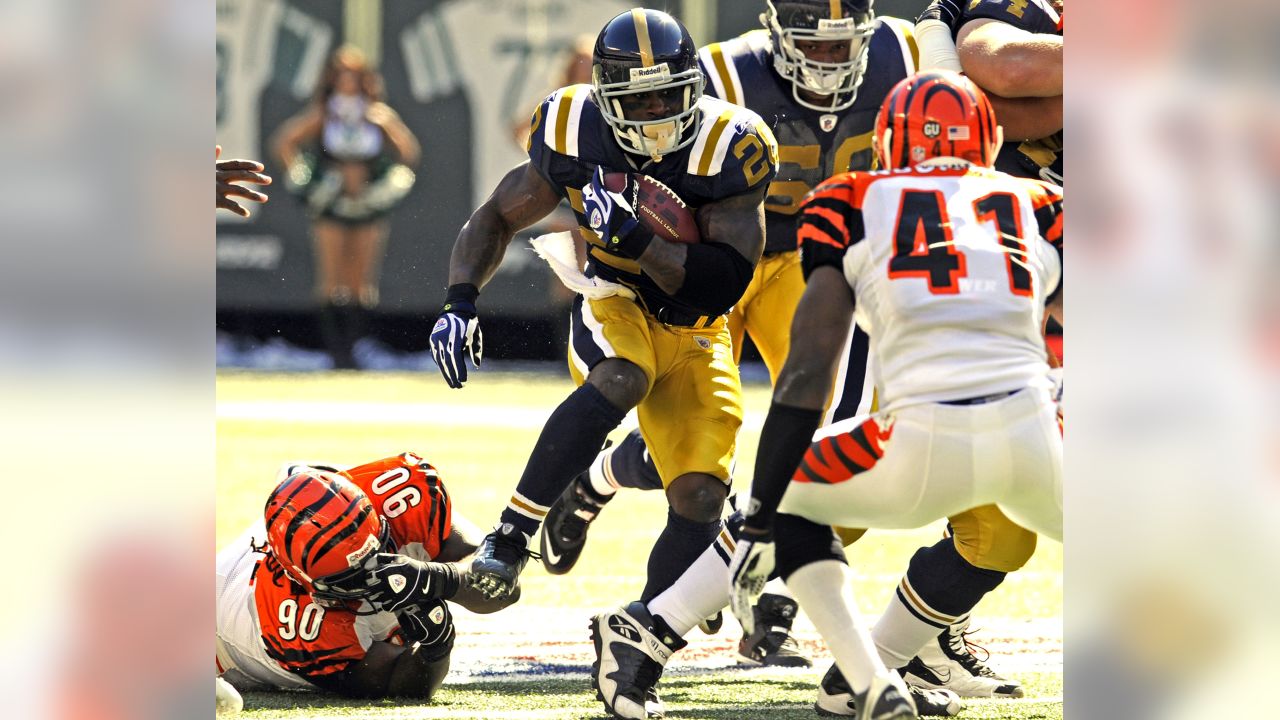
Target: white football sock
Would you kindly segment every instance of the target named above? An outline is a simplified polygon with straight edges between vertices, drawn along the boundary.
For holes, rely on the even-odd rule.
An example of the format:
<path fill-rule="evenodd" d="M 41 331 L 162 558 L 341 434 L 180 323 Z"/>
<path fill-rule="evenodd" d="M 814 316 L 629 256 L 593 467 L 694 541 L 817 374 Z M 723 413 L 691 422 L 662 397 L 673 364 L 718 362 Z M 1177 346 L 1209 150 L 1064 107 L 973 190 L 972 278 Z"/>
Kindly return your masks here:
<path fill-rule="evenodd" d="M 612 469 L 608 466 L 614 450 L 619 446 L 615 445 L 600 452 L 589 466 L 588 476 L 592 490 L 604 497 L 610 497 L 617 492 L 619 485 L 609 479 L 613 477 Z"/>
<path fill-rule="evenodd" d="M 728 562 L 724 557 L 732 557 L 731 540 L 726 529 L 698 558 L 672 586 L 648 602 L 647 607 L 651 614 L 661 616 L 676 633 L 682 637 L 705 619 L 726 607 L 729 602 L 729 587 Z"/>
<path fill-rule="evenodd" d="M 887 667 L 894 669 L 903 667 L 924 648 L 926 644 L 934 640 L 943 630 L 935 625 L 923 622 L 904 605 L 900 597 L 895 593 L 891 599 L 888 607 L 872 630 L 872 635 L 879 655 Z"/>
<path fill-rule="evenodd" d="M 794 597 L 781 578 L 775 578 L 767 582 L 763 592 L 794 599 Z"/>
<path fill-rule="evenodd" d="M 871 636 L 857 611 L 852 592 L 853 572 L 847 565 L 835 560 L 821 560 L 804 566 L 792 573 L 786 582 L 797 600 L 826 642 L 842 674 L 853 690 L 859 693 L 866 691 L 874 675 L 889 672 L 875 650 Z"/>

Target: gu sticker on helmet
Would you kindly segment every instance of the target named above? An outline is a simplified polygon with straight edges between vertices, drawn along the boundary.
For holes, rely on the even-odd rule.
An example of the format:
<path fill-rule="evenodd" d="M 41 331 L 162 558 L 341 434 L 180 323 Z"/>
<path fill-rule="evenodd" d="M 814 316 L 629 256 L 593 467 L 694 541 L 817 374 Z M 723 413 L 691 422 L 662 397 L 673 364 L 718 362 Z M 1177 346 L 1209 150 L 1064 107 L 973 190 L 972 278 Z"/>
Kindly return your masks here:
<path fill-rule="evenodd" d="M 937 138 L 941 133 L 941 124 L 935 121 L 928 121 L 923 126 L 923 134 L 929 138 Z"/>

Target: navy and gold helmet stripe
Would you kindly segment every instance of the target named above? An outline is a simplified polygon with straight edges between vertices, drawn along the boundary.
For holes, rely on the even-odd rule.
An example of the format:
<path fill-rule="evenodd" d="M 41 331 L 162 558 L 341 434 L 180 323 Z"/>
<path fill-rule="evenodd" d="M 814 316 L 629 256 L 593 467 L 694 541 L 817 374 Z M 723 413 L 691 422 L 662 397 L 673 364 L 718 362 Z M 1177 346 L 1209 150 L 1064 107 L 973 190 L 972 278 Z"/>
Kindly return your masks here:
<path fill-rule="evenodd" d="M 830 14 L 830 19 L 842 19 L 842 13 L 841 0 L 829 0 Z"/>
<path fill-rule="evenodd" d="M 631 13 L 634 24 L 642 67 L 649 67 L 654 65 L 652 45 L 649 33 L 646 11 L 640 8 L 633 8 Z"/>

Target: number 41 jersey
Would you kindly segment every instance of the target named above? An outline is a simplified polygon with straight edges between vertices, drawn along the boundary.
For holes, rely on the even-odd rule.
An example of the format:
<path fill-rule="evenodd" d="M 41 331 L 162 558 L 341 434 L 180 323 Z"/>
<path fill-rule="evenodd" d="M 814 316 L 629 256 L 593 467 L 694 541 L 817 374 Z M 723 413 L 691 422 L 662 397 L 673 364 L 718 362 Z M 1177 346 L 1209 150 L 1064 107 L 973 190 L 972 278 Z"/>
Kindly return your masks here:
<path fill-rule="evenodd" d="M 918 403 L 958 400 L 1032 387 L 1050 387 L 1042 329 L 1045 305 L 1062 291 L 1062 188 L 1041 181 L 1019 178 L 952 158 L 939 158 L 908 169 L 836 175 L 818 188 L 804 203 L 798 232 L 806 278 L 817 268 L 827 264 L 841 270 L 855 294 L 857 323 L 868 330 L 883 391 L 881 407 L 887 411 Z"/>

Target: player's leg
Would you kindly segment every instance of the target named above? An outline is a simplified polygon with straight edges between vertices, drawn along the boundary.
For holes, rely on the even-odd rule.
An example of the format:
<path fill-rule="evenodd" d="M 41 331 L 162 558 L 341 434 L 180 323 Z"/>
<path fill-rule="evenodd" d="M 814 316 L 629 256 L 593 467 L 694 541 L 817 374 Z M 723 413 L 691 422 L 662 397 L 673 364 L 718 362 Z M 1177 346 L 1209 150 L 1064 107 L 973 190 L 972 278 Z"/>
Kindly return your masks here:
<path fill-rule="evenodd" d="M 470 570 L 474 586 L 494 598 L 512 593 L 528 555 L 527 545 L 551 505 L 577 475 L 586 469 L 608 435 L 647 393 L 654 373 L 652 341 L 646 322 L 638 306 L 627 299 L 615 296 L 599 300 L 575 300 L 570 351 L 571 371 L 581 386 L 558 406 L 547 421 L 498 526 L 483 541 Z"/>
<path fill-rule="evenodd" d="M 995 506 L 986 505 L 951 517 L 953 535 L 915 553 L 893 599 L 872 632 L 888 666 L 902 669 L 909 682 L 925 687 L 945 687 L 964 697 L 1022 697 L 1023 691 L 1019 683 L 1001 677 L 971 653 L 965 638 L 970 612 L 984 596 L 1002 582 L 1007 573 L 1022 567 L 1034 552 L 1037 536 L 1009 521 Z"/>
<path fill-rule="evenodd" d="M 602 449 L 585 472 L 581 472 L 548 510 L 541 535 L 541 553 L 544 566 L 551 574 L 565 574 L 573 568 L 585 547 L 589 525 L 622 486 L 657 491 L 664 487 L 639 431 L 635 428 L 616 445 Z"/>
<path fill-rule="evenodd" d="M 666 526 L 653 547 L 648 566 L 648 579 L 641 599 L 648 600 L 672 585 L 719 534 L 738 428 L 742 419 L 741 386 L 724 320 L 718 320 L 711 329 L 670 329 L 655 333 L 655 351 L 671 361 L 637 411 L 640 427 L 650 454 L 665 484 L 670 507 Z"/>
<path fill-rule="evenodd" d="M 780 512 L 775 521 L 777 572 L 786 582 L 828 645 L 861 713 L 858 717 L 893 718 L 915 718 L 916 709 L 907 687 L 898 674 L 890 671 L 879 658 L 869 632 L 859 614 L 852 593 L 853 572 L 846 563 L 841 544 L 829 525 L 814 522 L 788 512 Z M 792 503 L 802 512 L 806 503 Z"/>

